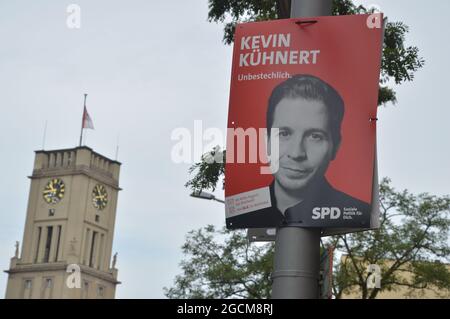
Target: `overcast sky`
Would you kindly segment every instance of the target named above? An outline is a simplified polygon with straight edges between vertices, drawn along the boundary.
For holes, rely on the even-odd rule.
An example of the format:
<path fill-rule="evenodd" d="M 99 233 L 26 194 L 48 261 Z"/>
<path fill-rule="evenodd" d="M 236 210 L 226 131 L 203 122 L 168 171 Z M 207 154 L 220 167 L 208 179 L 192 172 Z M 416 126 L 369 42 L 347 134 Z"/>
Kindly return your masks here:
<path fill-rule="evenodd" d="M 221 227 L 224 223 L 224 207 L 221 203 L 192 199 L 183 185 L 188 179 L 188 164 L 176 164 L 171 161 L 171 149 L 175 142 L 170 139 L 172 129 L 183 127 L 193 130 L 195 120 L 202 120 L 204 128 L 213 127 L 226 128 L 232 48 L 222 44 L 222 26 L 207 22 L 207 0 L 146 1 L 142 0 L 120 1 L 109 0 L 81 1 L 0 1 L 0 105 L 3 122 L 0 128 L 0 166 L 3 170 L 0 185 L 1 202 L 0 217 L 0 268 L 5 271 L 14 252 L 14 242 L 22 240 L 31 173 L 35 150 L 42 149 L 44 125 L 48 123 L 45 145 L 46 150 L 77 146 L 82 112 L 83 94 L 89 93 L 87 105 L 96 129 L 87 133 L 87 145 L 105 156 L 114 158 L 119 134 L 119 159 L 122 163 L 119 200 L 113 251 L 118 251 L 119 280 L 123 282 L 117 289 L 117 298 L 163 298 L 163 286 L 171 286 L 174 278 L 180 272 L 181 246 L 188 231 L 212 224 Z M 379 108 L 378 135 L 379 176 L 390 176 L 396 188 L 407 188 L 414 192 L 428 192 L 439 195 L 450 193 L 450 142 L 450 105 L 447 99 L 450 43 L 442 36 L 448 33 L 450 2 L 445 0 L 429 2 L 400 0 L 394 1 L 362 1 L 366 4 L 377 3 L 391 21 L 402 21 L 411 27 L 406 42 L 420 47 L 420 55 L 426 59 L 426 66 L 417 73 L 415 81 L 396 88 L 398 104 Z M 69 29 L 66 25 L 66 7 L 75 2 L 81 7 L 81 29 Z M 6 289 L 7 275 L 3 272 L 0 276 L 0 292 Z M 223 193 L 218 191 L 217 196 L 223 198 Z"/>

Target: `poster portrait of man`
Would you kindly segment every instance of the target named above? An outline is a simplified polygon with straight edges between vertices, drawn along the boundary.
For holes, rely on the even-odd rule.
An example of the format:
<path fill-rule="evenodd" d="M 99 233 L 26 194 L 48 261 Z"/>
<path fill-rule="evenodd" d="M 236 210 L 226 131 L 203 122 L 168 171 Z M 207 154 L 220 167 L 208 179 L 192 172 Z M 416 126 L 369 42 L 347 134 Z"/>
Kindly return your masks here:
<path fill-rule="evenodd" d="M 241 216 L 230 218 L 228 222 L 236 224 L 242 223 L 247 224 L 254 220 L 261 220 L 261 225 L 301 224 L 303 226 L 323 226 L 323 220 L 327 219 L 337 227 L 353 226 L 358 227 L 368 227 L 370 220 L 370 203 L 362 201 L 334 188 L 327 180 L 325 175 L 330 163 L 337 155 L 341 142 L 341 127 L 345 109 L 343 100 L 337 91 L 331 86 L 315 76 L 298 74 L 276 86 L 272 92 L 268 102 L 266 119 L 269 136 L 267 148 L 270 154 L 270 140 L 276 138 L 279 144 L 279 151 L 278 158 L 277 169 L 273 174 L 274 179 L 270 186 L 271 207 Z M 277 136 L 270 136 L 272 128 L 277 128 Z"/>
<path fill-rule="evenodd" d="M 236 29 L 229 113 L 227 143 L 227 159 L 225 170 L 226 225 L 229 229 L 248 228 L 268 228 L 286 225 L 341 229 L 367 229 L 372 227 L 375 157 L 376 115 L 381 46 L 381 32 L 368 29 L 362 17 L 320 17 L 315 24 L 301 28 L 295 19 L 238 25 Z M 258 129 L 258 149 L 267 156 L 259 156 L 257 163 L 251 161 L 254 141 L 251 137 L 252 129 Z M 246 163 L 236 161 L 232 154 L 245 155 Z M 340 34 L 340 41 L 331 43 L 325 39 L 335 38 Z M 264 164 L 269 168 L 267 173 L 262 172 Z"/>

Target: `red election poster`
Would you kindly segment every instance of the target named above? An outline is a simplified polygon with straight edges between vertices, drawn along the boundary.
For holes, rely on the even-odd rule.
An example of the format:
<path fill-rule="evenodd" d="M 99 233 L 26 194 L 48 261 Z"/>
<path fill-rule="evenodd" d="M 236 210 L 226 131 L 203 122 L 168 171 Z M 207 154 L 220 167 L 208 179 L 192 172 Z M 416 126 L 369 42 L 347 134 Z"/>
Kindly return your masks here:
<path fill-rule="evenodd" d="M 365 229 L 377 227 L 374 216 L 376 201 L 372 201 L 376 150 L 376 118 L 382 42 L 382 14 L 303 18 L 241 24 L 236 27 L 233 59 L 227 138 L 227 153 L 225 172 L 226 221 L 228 229 L 247 228 L 266 228 L 290 225 L 328 229 Z"/>

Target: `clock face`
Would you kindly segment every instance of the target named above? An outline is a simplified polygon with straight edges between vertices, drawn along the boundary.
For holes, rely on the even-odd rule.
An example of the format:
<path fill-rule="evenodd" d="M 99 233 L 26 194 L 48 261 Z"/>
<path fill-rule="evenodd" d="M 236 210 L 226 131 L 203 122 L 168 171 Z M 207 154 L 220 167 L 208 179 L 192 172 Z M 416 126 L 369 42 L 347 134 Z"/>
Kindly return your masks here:
<path fill-rule="evenodd" d="M 94 207 L 99 210 L 103 210 L 106 206 L 108 201 L 108 195 L 106 189 L 103 185 L 97 184 L 94 188 L 92 194 L 92 198 Z"/>
<path fill-rule="evenodd" d="M 44 187 L 43 196 L 45 201 L 50 204 L 55 204 L 59 202 L 63 197 L 65 192 L 65 186 L 64 182 L 60 179 L 59 178 L 55 178 L 50 180 L 49 180 L 45 188 Z"/>

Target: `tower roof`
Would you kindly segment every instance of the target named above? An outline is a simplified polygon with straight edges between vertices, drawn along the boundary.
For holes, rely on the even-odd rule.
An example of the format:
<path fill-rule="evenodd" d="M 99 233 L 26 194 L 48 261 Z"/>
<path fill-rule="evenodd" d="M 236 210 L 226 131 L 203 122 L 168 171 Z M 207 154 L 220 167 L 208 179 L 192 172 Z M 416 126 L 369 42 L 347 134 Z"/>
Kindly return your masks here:
<path fill-rule="evenodd" d="M 85 146 L 79 146 L 81 147 L 69 148 L 65 149 L 45 150 L 36 150 L 35 153 L 38 154 L 48 154 L 58 152 L 66 152 L 75 151 L 80 149 L 84 149 L 88 150 L 94 154 L 95 155 L 103 159 L 115 164 L 121 165 L 122 163 L 118 161 L 114 160 L 111 159 L 99 153 L 95 152 L 92 148 Z"/>

